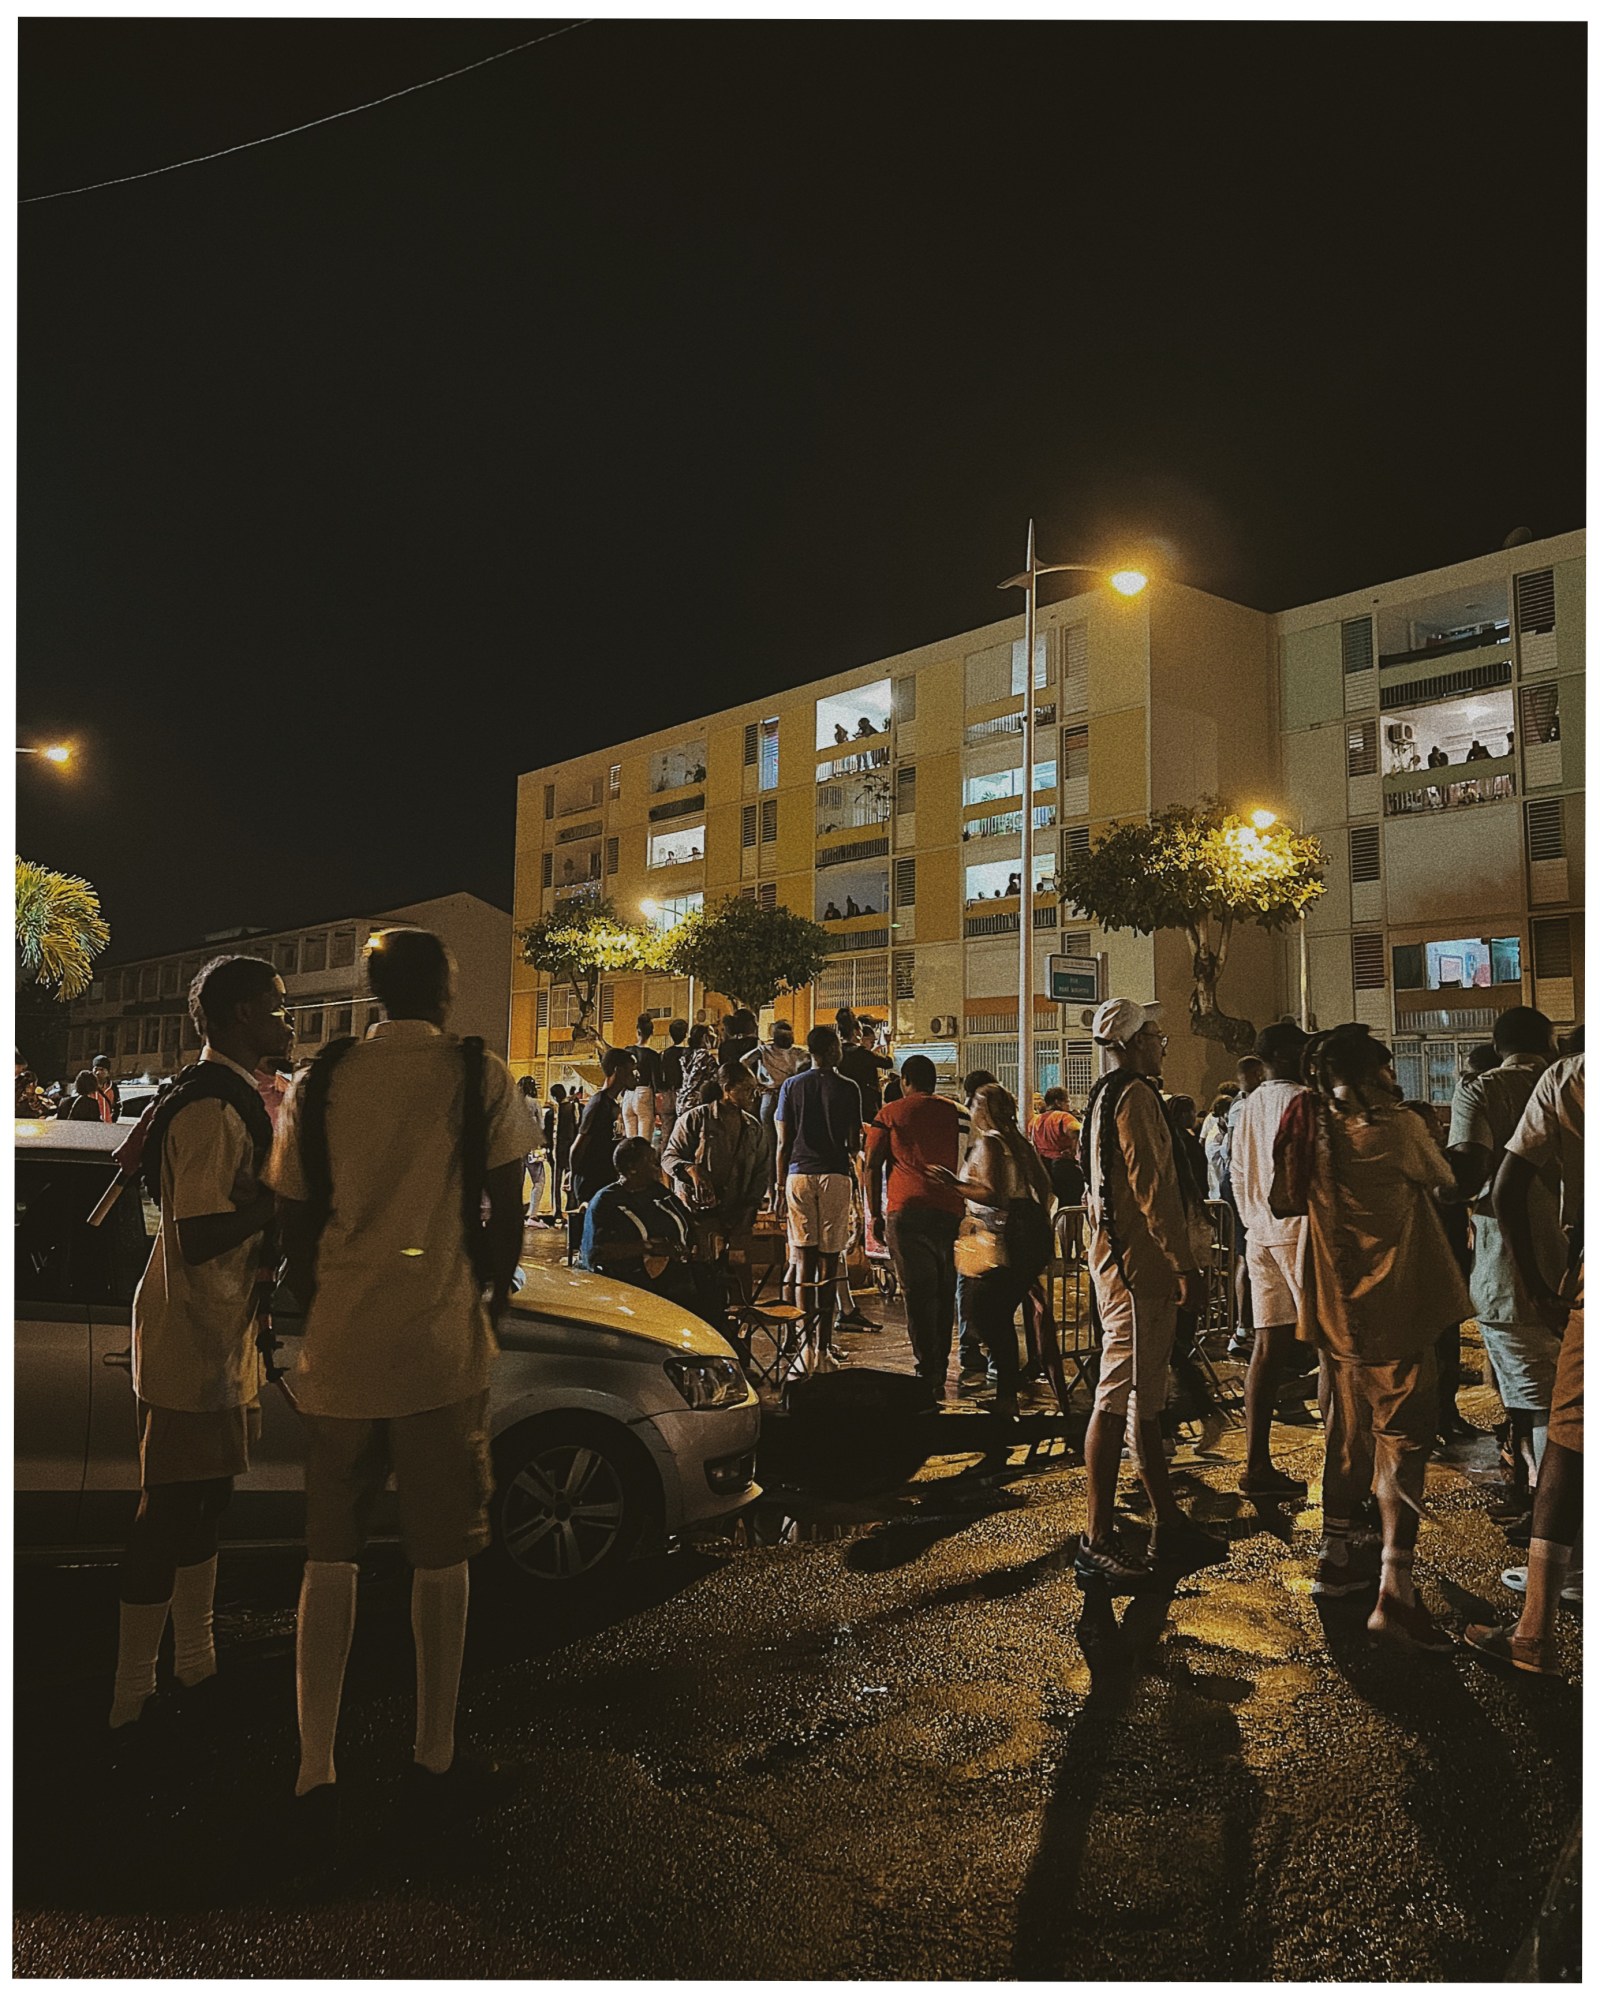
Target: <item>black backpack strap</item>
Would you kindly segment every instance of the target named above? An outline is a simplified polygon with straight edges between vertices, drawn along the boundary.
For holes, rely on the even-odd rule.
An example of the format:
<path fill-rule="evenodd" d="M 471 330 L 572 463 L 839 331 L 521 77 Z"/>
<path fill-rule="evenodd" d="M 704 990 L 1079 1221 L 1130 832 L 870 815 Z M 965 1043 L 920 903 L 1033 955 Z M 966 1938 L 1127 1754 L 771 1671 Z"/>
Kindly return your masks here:
<path fill-rule="evenodd" d="M 158 1100 L 151 1113 L 140 1162 L 152 1198 L 159 1204 L 165 1139 L 173 1118 L 191 1103 L 215 1098 L 229 1105 L 240 1117 L 251 1140 L 258 1171 L 271 1147 L 273 1136 L 271 1119 L 258 1089 L 229 1065 L 218 1062 L 201 1062 L 184 1068 Z"/>
<path fill-rule="evenodd" d="M 461 1039 L 463 1066 L 462 1166 L 462 1222 L 465 1243 L 475 1270 L 482 1276 L 485 1247 L 482 1220 L 482 1198 L 487 1175 L 487 1115 L 484 1097 L 485 1046 L 482 1038 L 471 1036 Z"/>
<path fill-rule="evenodd" d="M 325 1224 L 332 1206 L 332 1176 L 326 1124 L 328 1098 L 334 1069 L 355 1044 L 353 1037 L 342 1037 L 327 1044 L 313 1059 L 301 1085 L 298 1133 L 301 1170 L 308 1190 L 308 1201 L 315 1213 L 318 1236 Z"/>

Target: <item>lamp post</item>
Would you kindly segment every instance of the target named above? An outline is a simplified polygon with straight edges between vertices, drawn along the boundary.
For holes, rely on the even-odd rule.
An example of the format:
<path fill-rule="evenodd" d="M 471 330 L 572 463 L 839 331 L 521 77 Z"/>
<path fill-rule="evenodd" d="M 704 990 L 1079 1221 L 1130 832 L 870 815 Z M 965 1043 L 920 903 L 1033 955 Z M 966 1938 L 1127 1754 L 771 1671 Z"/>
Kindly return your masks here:
<path fill-rule="evenodd" d="M 71 747 L 67 745 L 54 744 L 45 746 L 17 746 L 17 755 L 39 755 L 49 762 L 58 766 L 64 766 L 69 762 L 71 755 Z"/>
<path fill-rule="evenodd" d="M 1134 596 L 1144 589 L 1149 579 L 1140 571 L 1126 569 L 1109 573 L 1095 565 L 1037 563 L 1033 522 L 1029 519 L 1026 569 L 1000 583 L 999 589 L 1021 588 L 1024 593 L 1024 704 L 1022 714 L 1022 803 L 1019 938 L 1017 1107 L 1025 1131 L 1031 1114 L 1033 1086 L 1034 889 L 1033 876 L 1033 837 L 1035 756 L 1034 677 L 1037 584 L 1040 577 L 1054 573 L 1073 572 L 1102 575 L 1120 595 Z"/>

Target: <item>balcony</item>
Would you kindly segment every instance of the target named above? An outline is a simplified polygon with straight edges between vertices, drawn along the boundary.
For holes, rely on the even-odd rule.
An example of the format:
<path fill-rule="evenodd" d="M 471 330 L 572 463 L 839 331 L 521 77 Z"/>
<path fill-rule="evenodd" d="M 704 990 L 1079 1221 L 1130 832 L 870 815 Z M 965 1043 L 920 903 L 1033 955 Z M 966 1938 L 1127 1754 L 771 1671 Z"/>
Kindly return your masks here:
<path fill-rule="evenodd" d="M 1022 826 L 1022 812 L 1020 804 L 1014 808 L 984 815 L 963 822 L 962 841 L 1007 837 L 1019 839 Z M 1051 829 L 1057 824 L 1057 810 L 1055 804 L 1035 805 L 1033 823 L 1036 830 Z"/>
<path fill-rule="evenodd" d="M 829 947 L 832 952 L 859 952 L 887 948 L 889 941 L 889 918 L 887 910 L 865 910 L 856 915 L 845 917 L 825 917 L 821 920 L 824 928 L 835 942 Z"/>
<path fill-rule="evenodd" d="M 1444 810 L 1502 802 L 1516 796 L 1516 759 L 1513 754 L 1498 758 L 1478 759 L 1391 774 L 1383 779 L 1385 816 Z"/>
<path fill-rule="evenodd" d="M 848 749 L 842 744 L 833 746 L 832 750 L 817 753 L 826 760 L 818 763 L 816 777 L 819 784 L 841 777 L 887 769 L 891 762 L 892 752 L 889 736 L 886 730 L 867 737 L 847 738 Z"/>
<path fill-rule="evenodd" d="M 602 881 L 597 877 L 591 877 L 578 881 L 568 882 L 558 885 L 555 890 L 556 905 L 599 900 L 602 894 Z"/>
<path fill-rule="evenodd" d="M 962 934 L 967 940 L 1019 933 L 1020 926 L 1020 897 L 996 899 L 992 904 L 968 902 Z M 1056 902 L 1042 903 L 1036 901 L 1034 908 L 1035 930 L 1056 930 L 1059 925 L 1059 906 Z"/>
<path fill-rule="evenodd" d="M 968 747 L 1000 737 L 1012 735 L 1020 736 L 1023 728 L 1023 716 L 1020 707 L 1016 711 L 966 726 L 963 733 L 963 742 Z M 1058 718 L 1055 702 L 1035 708 L 1035 729 L 1052 727 Z"/>
<path fill-rule="evenodd" d="M 1378 662 L 1380 670 L 1426 662 L 1477 651 L 1484 648 L 1509 646 L 1511 636 L 1509 620 L 1481 625 L 1476 630 L 1450 638 L 1441 638 L 1426 642 L 1419 648 L 1380 654 Z"/>

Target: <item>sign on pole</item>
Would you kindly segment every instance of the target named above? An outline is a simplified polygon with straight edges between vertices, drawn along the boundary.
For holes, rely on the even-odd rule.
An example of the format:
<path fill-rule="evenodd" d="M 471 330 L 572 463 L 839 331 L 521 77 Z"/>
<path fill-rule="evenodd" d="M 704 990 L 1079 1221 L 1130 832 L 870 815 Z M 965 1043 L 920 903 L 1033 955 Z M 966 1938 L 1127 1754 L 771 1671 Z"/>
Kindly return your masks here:
<path fill-rule="evenodd" d="M 1073 955 L 1052 953 L 1048 959 L 1049 992 L 1052 1001 L 1064 1004 L 1095 1005 L 1102 999 L 1104 955 Z"/>

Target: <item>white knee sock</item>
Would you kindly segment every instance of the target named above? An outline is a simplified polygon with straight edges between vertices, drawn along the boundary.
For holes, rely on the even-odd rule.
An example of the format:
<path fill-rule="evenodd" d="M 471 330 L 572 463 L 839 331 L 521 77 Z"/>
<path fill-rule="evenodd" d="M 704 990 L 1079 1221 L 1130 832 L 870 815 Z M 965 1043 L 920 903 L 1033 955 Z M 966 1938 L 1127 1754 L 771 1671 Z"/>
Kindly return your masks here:
<path fill-rule="evenodd" d="M 217 1559 L 215 1554 L 204 1562 L 176 1569 L 171 1609 L 174 1643 L 174 1666 L 178 1678 L 185 1687 L 194 1687 L 218 1671 L 214 1646 L 213 1615 Z"/>
<path fill-rule="evenodd" d="M 344 1674 L 355 1623 L 358 1566 L 353 1563 L 306 1562 L 298 1612 L 296 1652 L 297 1704 L 301 1750 L 296 1796 L 335 1781 L 334 1750 Z"/>
<path fill-rule="evenodd" d="M 119 1646 L 112 1706 L 108 1720 L 114 1730 L 136 1722 L 156 1685 L 156 1663 L 171 1604 L 136 1604 L 121 1602 L 119 1613 Z"/>
<path fill-rule="evenodd" d="M 1409 1549 L 1397 1549 L 1386 1544 L 1383 1551 L 1379 1593 L 1393 1596 L 1408 1606 L 1416 1601 L 1413 1575 L 1413 1552 Z"/>
<path fill-rule="evenodd" d="M 411 1606 L 417 1677 L 417 1718 L 414 1757 L 417 1763 L 437 1774 L 448 1770 L 454 1758 L 454 1729 L 468 1610 L 468 1564 L 464 1561 L 450 1567 L 418 1570 L 414 1573 Z"/>

